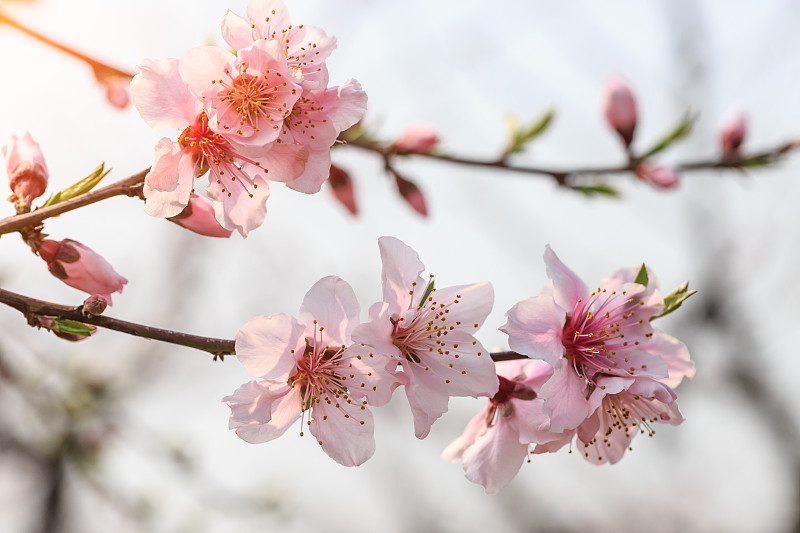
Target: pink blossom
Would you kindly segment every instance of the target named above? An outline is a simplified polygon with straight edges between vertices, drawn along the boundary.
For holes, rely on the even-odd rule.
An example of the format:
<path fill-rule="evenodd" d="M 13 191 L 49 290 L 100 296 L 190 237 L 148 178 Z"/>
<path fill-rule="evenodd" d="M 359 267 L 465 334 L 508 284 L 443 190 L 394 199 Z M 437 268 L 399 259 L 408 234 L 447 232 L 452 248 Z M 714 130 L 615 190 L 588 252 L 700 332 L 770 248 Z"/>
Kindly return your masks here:
<path fill-rule="evenodd" d="M 648 284 L 635 283 L 639 268 L 622 269 L 605 280 L 592 292 L 547 246 L 544 256 L 548 276 L 553 282 L 538 295 L 519 302 L 506 315 L 509 321 L 500 329 L 509 335 L 509 345 L 513 350 L 550 363 L 554 369 L 553 377 L 542 387 L 539 396 L 544 399 L 544 411 L 551 419 L 551 431 L 558 432 L 576 428 L 592 414 L 606 394 L 602 379 L 608 377 L 670 379 L 670 366 L 691 368 L 688 353 L 680 342 L 675 345 L 663 340 L 663 334 L 652 328 L 649 320 L 660 313 L 664 304 L 654 276 L 648 269 Z"/>
<path fill-rule="evenodd" d="M 352 288 L 338 277 L 330 276 L 318 281 L 305 296 L 298 319 L 285 314 L 256 317 L 243 326 L 237 334 L 235 346 L 237 357 L 249 373 L 260 380 L 246 383 L 223 400 L 231 409 L 229 425 L 245 441 L 255 443 L 270 441 L 282 435 L 292 423 L 301 418 L 300 435 L 307 424 L 324 451 L 336 461 L 346 466 L 356 466 L 370 458 L 374 452 L 373 419 L 367 405 L 381 405 L 387 403 L 398 381 L 386 369 L 388 358 L 360 347 L 356 350 L 346 347 L 350 342 L 350 333 L 359 318 L 360 309 Z"/>
<path fill-rule="evenodd" d="M 636 173 L 639 178 L 649 183 L 658 188 L 668 189 L 677 187 L 680 182 L 680 175 L 675 168 L 668 166 L 652 166 L 646 163 L 642 163 L 636 167 Z"/>
<path fill-rule="evenodd" d="M 394 237 L 380 237 L 379 244 L 383 266 L 383 301 L 375 304 L 369 309 L 369 321 L 356 327 L 353 333 L 353 340 L 391 357 L 402 366 L 406 394 L 413 413 L 415 432 L 418 438 L 426 437 L 434 421 L 447 411 L 450 396 L 493 396 L 498 388 L 498 380 L 490 354 L 473 335 L 481 325 L 491 310 L 494 298 L 492 286 L 487 282 L 456 286 L 443 289 L 433 289 L 433 278 L 426 282 L 420 276 L 424 269 L 416 252 Z"/>
<path fill-rule="evenodd" d="M 745 138 L 747 129 L 747 116 L 742 112 L 738 112 L 728 117 L 721 125 L 721 144 L 724 157 L 731 159 L 739 158 L 739 150 Z"/>
<path fill-rule="evenodd" d="M 303 24 L 291 24 L 288 10 L 282 0 L 250 0 L 247 9 L 248 20 L 229 11 L 224 16 L 221 28 L 223 38 L 235 51 L 249 47 L 255 41 L 272 41 L 278 43 L 295 80 L 308 90 L 321 89 L 325 88 L 328 82 L 328 74 L 325 61 L 336 46 L 336 38 L 327 36 L 322 29 Z"/>
<path fill-rule="evenodd" d="M 192 93 L 201 100 L 211 130 L 233 143 L 259 147 L 277 140 L 285 118 L 291 113 L 295 103 L 301 95 L 303 89 L 292 78 L 278 42 L 260 40 L 234 54 L 217 48 L 208 46 L 194 48 L 185 53 L 180 62 L 180 75 Z"/>
<path fill-rule="evenodd" d="M 408 153 L 427 154 L 431 152 L 439 140 L 438 134 L 434 128 L 428 125 L 417 125 L 406 130 L 394 144 L 395 150 L 400 153 Z"/>
<path fill-rule="evenodd" d="M 42 152 L 38 143 L 31 136 L 27 131 L 22 137 L 11 136 L 11 140 L 3 149 L 10 188 L 14 193 L 10 200 L 25 204 L 30 204 L 32 200 L 41 196 L 46 190 L 49 174 Z"/>
<path fill-rule="evenodd" d="M 607 80 L 604 90 L 603 101 L 605 116 L 609 125 L 619 133 L 626 147 L 631 146 L 637 121 L 637 114 L 636 101 L 632 90 L 626 79 L 616 75 Z"/>
<path fill-rule="evenodd" d="M 542 411 L 543 401 L 537 398 L 537 392 L 552 374 L 552 367 L 544 362 L 529 360 L 518 360 L 497 363 L 499 378 L 499 390 L 490 400 L 487 406 L 470 421 L 463 434 L 443 450 L 442 458 L 449 462 L 461 461 L 467 478 L 471 481 L 482 485 L 489 494 L 497 493 L 515 477 L 528 454 L 529 444 L 546 443 L 561 438 L 561 434 L 549 432 L 550 420 Z"/>
<path fill-rule="evenodd" d="M 160 61 L 144 60 L 140 68 L 141 72 L 130 82 L 134 103 L 145 121 L 153 128 L 176 128 L 183 131 L 176 142 L 164 137 L 157 145 L 154 164 L 145 179 L 144 194 L 146 199 L 145 210 L 150 215 L 168 218 L 179 215 L 188 204 L 197 177 L 209 172 L 208 196 L 213 200 L 217 219 L 226 229 L 239 231 L 243 236 L 262 223 L 266 215 L 266 201 L 269 195 L 269 189 L 266 179 L 285 181 L 295 178 L 303 173 L 307 153 L 275 144 L 259 148 L 258 153 L 251 155 L 238 148 L 210 128 L 209 121 L 200 101 L 191 94 L 179 74 L 177 59 L 168 59 Z"/>
<path fill-rule="evenodd" d="M 208 200 L 195 194 L 191 194 L 188 204 L 180 214 L 174 217 L 170 217 L 169 220 L 189 230 L 204 236 L 227 238 L 231 235 L 232 231 L 222 227 L 217 220 L 215 214 L 213 206 Z"/>
<path fill-rule="evenodd" d="M 78 242 L 70 239 L 65 239 L 61 241 L 44 240 L 39 243 L 37 250 L 41 258 L 46 261 L 50 273 L 72 287 L 92 295 L 101 296 L 110 306 L 112 302 L 111 292 L 121 292 L 128 279 L 119 275 L 109 263 L 101 256 L 89 248 Z"/>

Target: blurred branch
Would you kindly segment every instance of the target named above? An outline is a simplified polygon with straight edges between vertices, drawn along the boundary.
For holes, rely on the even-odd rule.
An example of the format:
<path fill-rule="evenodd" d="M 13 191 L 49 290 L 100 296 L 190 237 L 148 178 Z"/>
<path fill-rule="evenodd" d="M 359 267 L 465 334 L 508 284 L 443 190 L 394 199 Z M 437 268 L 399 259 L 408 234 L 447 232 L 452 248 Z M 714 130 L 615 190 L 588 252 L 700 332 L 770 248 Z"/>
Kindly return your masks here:
<path fill-rule="evenodd" d="M 490 168 L 504 171 L 539 175 L 551 177 L 561 186 L 571 187 L 570 178 L 593 175 L 612 175 L 634 173 L 644 158 L 634 156 L 624 165 L 561 169 L 510 164 L 505 158 L 497 160 L 486 160 L 469 158 L 438 153 L 412 153 L 396 154 L 392 143 L 384 143 L 366 138 L 363 136 L 353 139 L 343 135 L 342 140 L 348 145 L 379 154 L 383 159 L 386 168 L 392 168 L 392 160 L 400 155 L 422 157 L 460 165 Z M 684 172 L 712 169 L 736 169 L 740 170 L 774 163 L 789 152 L 800 149 L 800 140 L 792 140 L 771 148 L 743 155 L 736 159 L 729 159 L 722 156 L 682 163 L 673 166 L 679 171 Z"/>
<path fill-rule="evenodd" d="M 19 311 L 28 318 L 35 316 L 45 316 L 77 321 L 143 338 L 179 345 L 211 353 L 217 358 L 224 359 L 224 355 L 235 355 L 235 341 L 231 340 L 200 336 L 133 323 L 105 316 L 95 316 L 86 314 L 81 306 L 73 307 L 56 304 L 24 296 L 4 289 L 0 289 L 0 302 Z M 526 359 L 528 356 L 508 351 L 490 354 L 495 361 L 502 361 L 516 359 Z"/>
<path fill-rule="evenodd" d="M 0 220 L 0 235 L 22 230 L 27 227 L 36 226 L 44 220 L 105 199 L 121 195 L 136 196 L 140 197 L 145 175 L 149 172 L 149 168 L 102 188 L 83 194 L 48 207 L 37 209 L 33 212 L 16 215 Z"/>
<path fill-rule="evenodd" d="M 68 54 L 86 63 L 91 66 L 97 76 L 108 75 L 118 76 L 124 78 L 132 78 L 133 74 L 116 68 L 75 50 L 65 45 L 55 41 L 44 35 L 24 25 L 12 18 L 7 14 L 0 10 L 0 23 L 4 23 L 20 31 L 41 42 Z"/>

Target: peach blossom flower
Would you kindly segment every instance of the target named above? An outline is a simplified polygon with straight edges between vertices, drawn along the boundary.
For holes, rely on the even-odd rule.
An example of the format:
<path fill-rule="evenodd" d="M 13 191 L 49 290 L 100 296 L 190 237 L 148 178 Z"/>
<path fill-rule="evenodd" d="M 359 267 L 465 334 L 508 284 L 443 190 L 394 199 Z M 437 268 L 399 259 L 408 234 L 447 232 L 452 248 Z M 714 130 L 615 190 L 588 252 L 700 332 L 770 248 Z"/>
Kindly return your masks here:
<path fill-rule="evenodd" d="M 632 89 L 626 80 L 620 76 L 614 75 L 608 79 L 604 88 L 603 100 L 605 117 L 608 123 L 621 137 L 626 147 L 631 146 L 637 121 L 637 114 L 636 101 Z"/>
<path fill-rule="evenodd" d="M 7 173 L 9 178 L 9 185 L 13 193 L 11 200 L 24 204 L 30 204 L 32 200 L 41 196 L 45 192 L 48 182 L 49 172 L 39 145 L 27 131 L 22 137 L 11 136 L 11 140 L 3 149 Z"/>

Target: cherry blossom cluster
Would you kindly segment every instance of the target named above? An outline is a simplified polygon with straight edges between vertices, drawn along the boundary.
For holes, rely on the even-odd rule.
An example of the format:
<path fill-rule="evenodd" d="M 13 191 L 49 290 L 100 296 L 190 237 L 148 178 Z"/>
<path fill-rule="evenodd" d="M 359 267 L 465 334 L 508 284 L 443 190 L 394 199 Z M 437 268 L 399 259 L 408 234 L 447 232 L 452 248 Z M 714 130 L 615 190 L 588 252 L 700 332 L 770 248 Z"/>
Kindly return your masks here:
<path fill-rule="evenodd" d="M 154 163 L 144 183 L 145 211 L 152 216 L 169 218 L 180 215 L 192 199 L 205 202 L 194 193 L 194 180 L 208 173 L 207 193 L 220 226 L 244 235 L 264 222 L 270 181 L 282 182 L 292 189 L 309 194 L 318 192 L 331 171 L 330 149 L 340 132 L 359 121 L 366 110 L 366 95 L 356 80 L 349 79 L 341 86 L 328 87 L 326 60 L 336 46 L 336 40 L 314 26 L 291 24 L 287 9 L 281 0 L 252 0 L 247 7 L 247 19 L 228 11 L 222 19 L 221 34 L 231 51 L 209 46 L 192 48 L 179 59 L 143 60 L 131 84 L 132 99 L 143 119 L 152 127 L 158 129 L 174 128 L 180 131 L 177 138 L 162 138 L 156 146 Z"/>
<path fill-rule="evenodd" d="M 403 385 L 412 412 L 416 437 L 425 439 L 435 421 L 447 411 L 450 396 L 489 397 L 488 406 L 469 423 L 463 435 L 442 451 L 444 460 L 462 462 L 467 478 L 493 493 L 503 488 L 516 474 L 529 453 L 555 452 L 575 439 L 585 458 L 595 463 L 618 462 L 638 430 L 652 435 L 654 423 L 678 424 L 683 421 L 673 388 L 695 372 L 685 345 L 652 327 L 650 321 L 665 312 L 665 300 L 647 267 L 620 269 L 592 291 L 547 248 L 544 257 L 552 283 L 537 295 L 517 303 L 507 314 L 508 321 L 500 329 L 509 335 L 509 346 L 525 359 L 495 363 L 475 334 L 491 311 L 494 298 L 492 286 L 486 282 L 436 289 L 433 277 L 423 278 L 424 267 L 415 251 L 394 237 L 379 238 L 382 265 L 383 300 L 370 306 L 366 323 L 359 323 L 360 308 L 352 288 L 340 277 L 324 277 L 307 292 L 297 318 L 284 314 L 255 317 L 239 330 L 235 342 L 236 354 L 247 371 L 255 378 L 222 400 L 231 408 L 229 427 L 247 442 L 260 443 L 276 439 L 300 419 L 300 435 L 307 428 L 325 452 L 342 465 L 357 466 L 371 457 L 375 450 L 372 416 L 368 408 L 387 404 L 396 388 Z"/>

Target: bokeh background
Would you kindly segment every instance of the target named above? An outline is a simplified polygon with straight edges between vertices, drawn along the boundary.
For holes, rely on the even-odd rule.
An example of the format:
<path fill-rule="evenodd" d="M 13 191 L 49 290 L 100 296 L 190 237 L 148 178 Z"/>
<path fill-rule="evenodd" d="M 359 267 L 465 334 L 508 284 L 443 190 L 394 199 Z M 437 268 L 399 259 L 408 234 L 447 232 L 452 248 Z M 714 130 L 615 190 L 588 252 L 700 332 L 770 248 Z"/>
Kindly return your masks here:
<path fill-rule="evenodd" d="M 15 309 L 0 309 L 0 531 L 239 532 L 277 528 L 282 531 L 405 532 L 619 531 L 764 532 L 800 531 L 800 405 L 797 398 L 798 270 L 798 156 L 747 174 L 730 171 L 687 173 L 677 191 L 658 191 L 628 176 L 608 177 L 624 193 L 621 199 L 591 199 L 556 187 L 550 179 L 410 158 L 397 167 L 423 189 L 431 216 L 422 219 L 401 200 L 377 157 L 345 146 L 333 158 L 354 178 L 360 214 L 352 218 L 326 189 L 311 197 L 273 186 L 266 223 L 247 239 L 210 240 L 144 214 L 139 200 L 118 197 L 47 221 L 45 231 L 55 238 L 74 238 L 101 252 L 130 282 L 108 315 L 166 328 L 229 339 L 253 315 L 296 312 L 307 289 L 322 276 L 337 274 L 353 284 L 364 312 L 380 295 L 379 235 L 395 235 L 416 249 L 441 286 L 489 279 L 495 285 L 496 305 L 479 336 L 487 347 L 507 349 L 505 335 L 498 331 L 506 310 L 547 283 L 541 255 L 547 242 L 591 285 L 621 266 L 647 261 L 667 291 L 687 279 L 701 292 L 659 325 L 688 344 L 697 366 L 697 377 L 677 390 L 686 422 L 680 427 L 658 427 L 654 438 L 639 437 L 618 465 L 597 467 L 566 451 L 534 458 L 501 494 L 491 497 L 464 479 L 459 465 L 445 464 L 438 455 L 486 400 L 456 399 L 425 441 L 417 441 L 403 393 L 375 412 L 377 452 L 362 468 L 340 468 L 297 430 L 262 446 L 247 445 L 227 429 L 228 409 L 219 400 L 250 378 L 233 357 L 217 363 L 203 353 L 104 331 L 76 345 L 29 327 Z M 371 98 L 365 125 L 386 141 L 412 126 L 424 122 L 438 129 L 445 152 L 491 160 L 503 150 L 507 115 L 528 122 L 551 108 L 558 114 L 552 128 L 515 161 L 568 168 L 625 162 L 620 143 L 601 117 L 602 83 L 614 72 L 626 76 L 638 94 L 640 118 L 635 146 L 643 149 L 676 123 L 687 109 L 700 114 L 693 134 L 658 158 L 670 163 L 719 155 L 718 125 L 732 110 L 743 109 L 751 117 L 745 152 L 770 147 L 800 136 L 800 5 L 788 0 L 627 2 L 623 1 L 287 0 L 294 22 L 317 25 L 340 39 L 328 64 L 333 84 L 357 77 Z M 122 111 L 109 106 L 89 67 L 8 27 L 0 27 L 0 143 L 28 129 L 45 150 L 53 190 L 67 186 L 104 161 L 114 169 L 108 180 L 125 177 L 151 165 L 155 141 L 178 132 L 152 132 L 132 107 Z M 143 58 L 179 57 L 190 47 L 215 42 L 225 9 L 244 14 L 245 0 L 165 1 L 40 0 L 0 4 L 22 22 L 117 67 L 130 70 Z M 78 305 L 85 295 L 61 284 L 14 234 L 0 239 L 0 282 L 4 288 L 54 302 Z"/>

